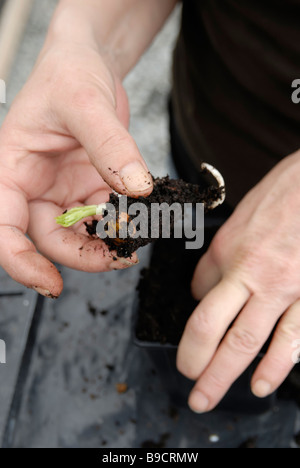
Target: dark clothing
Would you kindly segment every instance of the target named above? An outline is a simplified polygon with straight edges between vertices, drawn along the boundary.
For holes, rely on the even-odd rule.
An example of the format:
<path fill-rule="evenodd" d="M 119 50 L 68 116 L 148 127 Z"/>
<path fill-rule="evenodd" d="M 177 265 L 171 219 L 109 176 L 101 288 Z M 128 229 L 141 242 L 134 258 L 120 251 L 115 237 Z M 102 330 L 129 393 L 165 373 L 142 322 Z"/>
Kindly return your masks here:
<path fill-rule="evenodd" d="M 300 105 L 292 102 L 292 81 L 300 76 L 300 0 L 184 0 L 181 31 L 174 54 L 172 102 L 177 128 L 190 159 L 197 169 L 202 160 L 212 164 L 223 174 L 226 183 L 227 201 L 232 207 L 282 158 L 300 148 Z"/>
<path fill-rule="evenodd" d="M 172 159 L 179 177 L 188 182 L 202 186 L 208 186 L 215 183 L 215 179 L 204 174 L 198 171 L 189 154 L 182 140 L 174 118 L 172 103 L 170 101 L 169 110 L 169 127 Z M 222 204 L 213 210 L 206 213 L 205 218 L 205 225 L 213 228 L 217 226 L 221 226 L 228 218 L 232 213 L 232 209 L 228 204 L 227 199 Z"/>

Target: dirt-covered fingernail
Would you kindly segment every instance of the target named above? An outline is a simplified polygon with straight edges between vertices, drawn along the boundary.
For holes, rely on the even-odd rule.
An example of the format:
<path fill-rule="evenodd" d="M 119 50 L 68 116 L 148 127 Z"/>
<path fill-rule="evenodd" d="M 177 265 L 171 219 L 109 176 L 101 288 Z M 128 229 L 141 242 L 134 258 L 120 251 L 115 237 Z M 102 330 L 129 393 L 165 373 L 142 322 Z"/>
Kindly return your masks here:
<path fill-rule="evenodd" d="M 111 264 L 110 263 L 110 268 L 113 269 L 117 269 L 124 268 L 124 266 L 127 268 L 135 266 L 139 264 L 139 259 L 131 260 L 124 258 L 115 257 L 115 258 Z"/>
<path fill-rule="evenodd" d="M 136 161 L 123 167 L 120 171 L 120 177 L 124 185 L 128 192 L 135 193 L 139 193 L 150 192 L 152 187 L 153 181 L 151 176 L 140 162 Z"/>
<path fill-rule="evenodd" d="M 39 294 L 43 296 L 48 298 L 52 298 L 54 299 L 56 298 L 49 290 L 45 289 L 35 286 L 33 286 L 32 289 L 36 291 Z"/>
<path fill-rule="evenodd" d="M 124 265 L 129 267 L 138 265 L 139 264 L 139 260 L 138 259 L 134 261 L 130 261 L 124 258 L 119 258 L 119 262 L 120 262 Z"/>

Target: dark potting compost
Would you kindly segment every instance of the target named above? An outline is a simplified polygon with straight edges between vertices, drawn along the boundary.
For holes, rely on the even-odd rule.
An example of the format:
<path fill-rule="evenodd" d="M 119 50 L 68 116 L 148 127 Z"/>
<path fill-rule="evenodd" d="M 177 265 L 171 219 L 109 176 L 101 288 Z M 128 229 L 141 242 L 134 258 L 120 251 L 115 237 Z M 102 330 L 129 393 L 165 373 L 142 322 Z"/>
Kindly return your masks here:
<path fill-rule="evenodd" d="M 225 187 L 217 187 L 213 186 L 202 188 L 200 186 L 188 183 L 181 180 L 174 180 L 167 176 L 163 178 L 154 178 L 154 187 L 153 191 L 149 196 L 136 198 L 126 197 L 128 209 L 133 204 L 138 202 L 142 203 L 146 206 L 148 214 L 148 237 L 132 237 L 122 238 L 118 237 L 119 228 L 119 224 L 116 225 L 116 237 L 107 236 L 103 241 L 108 245 L 110 250 L 116 250 L 118 257 L 129 257 L 139 248 L 151 243 L 154 239 L 150 237 L 151 221 L 151 205 L 165 203 L 170 206 L 175 203 L 179 203 L 182 206 L 187 203 L 194 205 L 197 203 L 203 203 L 205 211 L 208 211 L 212 206 L 222 195 Z M 113 193 L 110 194 L 109 203 L 115 207 L 116 215 L 116 219 L 121 219 L 119 211 L 119 205 L 120 197 Z M 89 235 L 96 235 L 96 230 L 98 221 L 93 221 L 90 223 L 85 223 L 87 231 Z M 172 229 L 174 229 L 174 213 L 170 210 L 171 233 L 172 238 Z M 161 237 L 162 227 L 162 218 L 160 222 L 158 237 Z M 128 215 L 127 222 L 129 224 L 133 217 Z"/>
<path fill-rule="evenodd" d="M 195 382 L 188 379 L 178 372 L 176 365 L 177 348 L 185 327 L 186 322 L 198 303 L 192 298 L 190 286 L 195 267 L 201 256 L 207 249 L 218 228 L 212 227 L 205 230 L 205 241 L 202 250 L 186 250 L 184 239 L 159 239 L 153 246 L 149 267 L 143 270 L 138 284 L 137 299 L 134 310 L 134 341 L 137 346 L 144 349 L 154 364 L 172 403 L 176 406 L 187 406 L 188 396 Z M 222 410 L 244 413 L 260 413 L 269 410 L 275 403 L 275 393 L 264 399 L 256 398 L 251 392 L 250 383 L 253 372 L 262 357 L 261 353 L 236 381 L 218 406 Z"/>
<path fill-rule="evenodd" d="M 174 345 L 178 345 L 188 318 L 196 307 L 198 303 L 192 296 L 190 287 L 193 273 L 200 256 L 199 251 L 190 250 L 186 250 L 184 241 L 181 239 L 159 239 L 153 247 L 151 261 L 149 268 L 143 269 L 141 273 L 141 278 L 138 285 L 138 317 L 136 329 L 136 335 L 139 340 L 150 342 L 167 343 Z"/>

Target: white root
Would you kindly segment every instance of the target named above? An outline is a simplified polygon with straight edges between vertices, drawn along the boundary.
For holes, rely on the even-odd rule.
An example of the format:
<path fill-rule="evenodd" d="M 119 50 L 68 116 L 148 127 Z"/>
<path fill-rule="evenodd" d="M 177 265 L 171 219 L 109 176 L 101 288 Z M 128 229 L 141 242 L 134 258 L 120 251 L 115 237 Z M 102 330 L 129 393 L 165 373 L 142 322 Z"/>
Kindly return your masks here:
<path fill-rule="evenodd" d="M 96 209 L 96 215 L 103 215 L 103 214 L 106 209 L 107 208 L 106 203 L 101 203 L 103 204 L 99 204 Z"/>
<path fill-rule="evenodd" d="M 99 204 L 96 209 L 96 215 L 100 215 L 102 216 L 107 209 L 107 207 L 106 203 L 101 203 L 103 204 Z M 111 191 L 120 198 L 122 197 L 122 195 L 118 193 L 114 190 Z"/>
<path fill-rule="evenodd" d="M 215 209 L 215 208 L 223 203 L 226 197 L 225 186 L 225 182 L 223 177 L 219 171 L 216 168 L 209 164 L 205 162 L 204 161 L 201 165 L 201 169 L 205 170 L 211 174 L 216 180 L 218 184 L 218 187 L 224 189 L 221 191 L 221 195 L 220 198 L 212 203 L 209 207 L 209 209 Z"/>
<path fill-rule="evenodd" d="M 201 169 L 206 171 L 212 175 L 216 180 L 218 184 L 218 187 L 223 189 L 221 192 L 220 198 L 212 203 L 208 208 L 211 209 L 215 209 L 215 208 L 223 203 L 226 197 L 225 188 L 225 182 L 223 177 L 219 171 L 216 168 L 209 164 L 205 162 L 204 161 L 201 165 Z M 96 215 L 103 215 L 104 212 L 107 208 L 106 204 L 104 203 L 103 203 L 98 205 L 96 211 Z M 123 196 L 119 194 L 113 191 L 119 197 Z"/>

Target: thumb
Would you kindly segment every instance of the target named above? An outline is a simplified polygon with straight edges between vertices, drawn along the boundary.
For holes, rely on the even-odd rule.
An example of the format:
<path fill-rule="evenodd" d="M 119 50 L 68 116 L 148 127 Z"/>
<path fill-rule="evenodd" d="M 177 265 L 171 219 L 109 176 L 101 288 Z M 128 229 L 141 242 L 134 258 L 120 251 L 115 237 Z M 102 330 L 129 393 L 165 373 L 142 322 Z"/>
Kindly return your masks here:
<path fill-rule="evenodd" d="M 153 189 L 153 180 L 133 138 L 118 118 L 114 105 L 104 97 L 99 89 L 94 87 L 80 91 L 73 99 L 71 106 L 66 106 L 64 110 L 64 119 L 69 131 L 85 149 L 91 161 L 107 184 L 118 192 L 135 197 L 149 195 Z"/>

